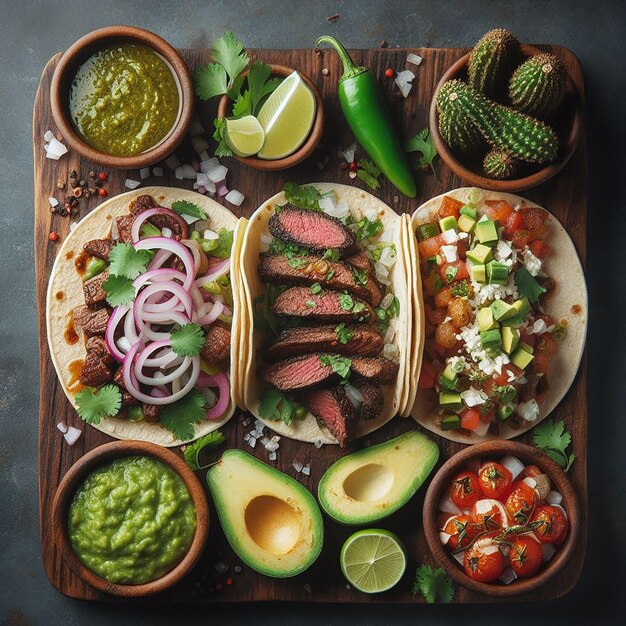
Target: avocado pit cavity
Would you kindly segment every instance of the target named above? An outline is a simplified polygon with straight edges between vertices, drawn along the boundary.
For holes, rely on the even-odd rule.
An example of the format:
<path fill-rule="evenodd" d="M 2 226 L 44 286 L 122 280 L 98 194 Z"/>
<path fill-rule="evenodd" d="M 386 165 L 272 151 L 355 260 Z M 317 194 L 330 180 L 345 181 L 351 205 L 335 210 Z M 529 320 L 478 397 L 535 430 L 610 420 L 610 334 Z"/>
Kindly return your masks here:
<path fill-rule="evenodd" d="M 246 507 L 245 520 L 247 531 L 254 542 L 261 548 L 274 554 L 286 554 L 295 546 L 300 536 L 301 529 L 297 515 L 291 506 L 279 498 L 269 495 L 261 495 L 252 499 Z"/>
<path fill-rule="evenodd" d="M 374 463 L 369 463 L 358 468 L 347 476 L 343 484 L 346 495 L 356 500 L 364 502 L 374 502 L 384 497 L 389 491 L 393 485 L 395 476 L 393 471 L 388 467 Z"/>

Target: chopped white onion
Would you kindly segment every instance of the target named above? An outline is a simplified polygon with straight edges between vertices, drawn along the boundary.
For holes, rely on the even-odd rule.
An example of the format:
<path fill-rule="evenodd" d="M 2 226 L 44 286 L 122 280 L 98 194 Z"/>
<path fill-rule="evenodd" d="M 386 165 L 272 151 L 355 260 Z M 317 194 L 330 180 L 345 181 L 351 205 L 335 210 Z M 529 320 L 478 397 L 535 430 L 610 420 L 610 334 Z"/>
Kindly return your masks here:
<path fill-rule="evenodd" d="M 439 532 L 439 538 L 442 544 L 442 545 L 446 546 L 448 542 L 451 536 L 451 535 L 442 531 L 443 532 Z"/>
<path fill-rule="evenodd" d="M 292 464 L 293 467 L 297 473 L 300 473 L 302 470 L 304 466 L 301 462 L 297 461 L 294 461 Z"/>
<path fill-rule="evenodd" d="M 153 176 L 158 177 L 162 177 L 164 174 L 163 168 L 161 167 L 154 167 L 152 170 Z"/>
<path fill-rule="evenodd" d="M 82 431 L 74 427 L 70 426 L 67 431 L 63 436 L 66 441 L 70 446 L 74 445 L 81 435 Z"/>
<path fill-rule="evenodd" d="M 70 222 L 69 228 L 71 233 L 77 226 L 77 222 Z"/>
<path fill-rule="evenodd" d="M 170 169 L 174 170 L 178 169 L 181 165 L 179 160 L 177 156 L 175 154 L 171 154 L 165 161 L 165 163 Z"/>
<path fill-rule="evenodd" d="M 55 137 L 51 130 L 47 130 L 44 134 L 43 139 L 44 137 L 44 141 L 48 143 L 53 139 L 55 138 Z"/>
<path fill-rule="evenodd" d="M 129 189 L 133 190 L 140 186 L 142 183 L 138 181 L 131 179 L 126 179 L 125 182 L 125 187 Z"/>
<path fill-rule="evenodd" d="M 400 78 L 400 74 L 399 73 L 394 82 L 395 82 L 401 93 L 404 98 L 407 98 L 412 88 L 411 83 L 405 80 Z"/>
<path fill-rule="evenodd" d="M 390 360 L 397 362 L 399 361 L 400 349 L 396 344 L 392 343 L 386 343 L 383 348 L 383 352 L 382 353 L 384 357 Z"/>
<path fill-rule="evenodd" d="M 184 178 L 190 180 L 195 180 L 196 178 L 196 172 L 192 165 L 187 164 L 183 164 L 185 165 L 182 165 L 182 173 Z"/>
<path fill-rule="evenodd" d="M 344 389 L 348 398 L 356 410 L 360 407 L 363 401 L 363 395 L 361 391 L 357 388 L 350 384 L 346 384 Z"/>
<path fill-rule="evenodd" d="M 273 461 L 277 459 L 277 454 L 275 451 L 271 451 L 268 457 L 268 459 L 271 461 Z"/>
<path fill-rule="evenodd" d="M 50 206 L 54 208 L 54 207 L 58 206 L 59 203 L 57 199 L 53 197 L 49 197 L 49 202 Z"/>
<path fill-rule="evenodd" d="M 139 170 L 140 176 L 141 179 L 144 180 L 150 176 L 151 171 L 150 167 L 144 167 Z"/>
<path fill-rule="evenodd" d="M 62 433 L 67 433 L 68 429 L 68 427 L 64 421 L 60 421 L 56 426 L 58 430 Z"/>
<path fill-rule="evenodd" d="M 475 433 L 479 436 L 485 436 L 487 433 L 489 429 L 490 423 L 486 422 L 481 419 L 480 419 L 477 426 L 474 430 L 474 434 Z"/>
<path fill-rule="evenodd" d="M 61 156 L 68 152 L 67 147 L 56 139 L 57 138 L 52 137 L 48 145 L 47 151 L 47 155 L 52 157 L 52 158 Z"/>
<path fill-rule="evenodd" d="M 194 150 L 198 155 L 208 150 L 209 146 L 208 142 L 201 136 L 196 136 L 191 139 L 191 143 Z"/>
<path fill-rule="evenodd" d="M 329 195 L 321 198 L 318 202 L 320 208 L 325 212 L 333 212 L 336 207 L 336 203 L 334 195 Z"/>
<path fill-rule="evenodd" d="M 422 57 L 414 53 L 410 53 L 407 55 L 406 62 L 408 63 L 415 64 L 413 65 L 419 66 L 423 60 Z"/>
<path fill-rule="evenodd" d="M 207 173 L 210 180 L 214 183 L 216 183 L 224 181 L 228 172 L 228 168 L 220 164 L 213 168 Z"/>
<path fill-rule="evenodd" d="M 200 171 L 204 173 L 208 173 L 220 165 L 219 161 L 216 157 L 212 157 L 207 159 L 200 162 Z"/>
<path fill-rule="evenodd" d="M 465 551 L 460 552 L 452 553 L 452 557 L 462 566 L 464 566 L 464 557 Z"/>
<path fill-rule="evenodd" d="M 511 455 L 507 455 L 500 460 L 501 465 L 508 469 L 512 476 L 512 480 L 514 480 L 521 474 L 525 467 L 523 463 L 517 458 Z"/>
<path fill-rule="evenodd" d="M 175 168 L 175 178 L 179 180 L 183 180 L 184 176 L 183 174 L 183 170 L 182 166 L 179 166 Z"/>
<path fill-rule="evenodd" d="M 451 499 L 449 493 L 445 498 L 441 500 L 439 504 L 439 508 L 442 512 L 451 513 L 457 515 L 461 513 L 460 509 L 453 503 Z"/>
<path fill-rule="evenodd" d="M 273 239 L 273 237 L 264 233 L 263 232 L 260 236 L 260 251 L 262 252 L 266 252 L 268 251 L 270 246 Z"/>
<path fill-rule="evenodd" d="M 555 491 L 550 491 L 547 495 L 545 499 L 548 504 L 553 505 L 560 505 L 563 499 L 562 495 L 559 492 Z"/>
<path fill-rule="evenodd" d="M 120 350 L 125 353 L 129 351 L 131 347 L 131 344 L 129 340 L 126 336 L 122 336 L 116 343 Z"/>
<path fill-rule="evenodd" d="M 162 236 L 165 237 L 171 238 L 173 233 L 172 230 L 166 227 L 162 228 Z"/>
<path fill-rule="evenodd" d="M 212 240 L 219 239 L 219 235 L 216 232 L 209 229 L 205 229 L 203 233 L 203 239 L 210 240 Z"/>
<path fill-rule="evenodd" d="M 237 190 L 231 190 L 225 195 L 225 200 L 234 206 L 240 207 L 246 197 L 242 193 Z"/>
<path fill-rule="evenodd" d="M 206 174 L 202 172 L 198 172 L 196 175 L 196 183 L 198 186 L 202 186 L 206 187 L 206 184 L 210 184 L 211 182 L 207 175 Z"/>
<path fill-rule="evenodd" d="M 502 572 L 498 579 L 504 584 L 508 585 L 518 578 L 513 569 L 509 566 Z"/>
<path fill-rule="evenodd" d="M 385 344 L 392 343 L 395 336 L 395 329 L 390 326 L 388 326 L 384 337 L 384 342 Z"/>

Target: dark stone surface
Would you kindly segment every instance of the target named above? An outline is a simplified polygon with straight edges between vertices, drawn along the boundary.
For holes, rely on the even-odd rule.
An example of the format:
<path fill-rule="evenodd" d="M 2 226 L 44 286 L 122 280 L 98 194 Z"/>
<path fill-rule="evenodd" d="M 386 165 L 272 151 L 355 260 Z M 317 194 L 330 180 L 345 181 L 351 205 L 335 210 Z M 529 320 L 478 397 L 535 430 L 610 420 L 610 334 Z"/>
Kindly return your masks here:
<path fill-rule="evenodd" d="M 622 182 L 626 168 L 624 111 L 626 62 L 626 2 L 577 1 L 467 2 L 462 0 L 322 2 L 278 0 L 238 2 L 202 0 L 171 2 L 155 0 L 47 2 L 0 0 L 0 239 L 1 243 L 0 414 L 0 619 L 6 624 L 148 624 L 176 622 L 286 624 L 441 624 L 464 619 L 469 623 L 558 624 L 618 623 L 619 608 L 625 617 L 619 558 L 624 559 L 624 411 L 626 366 L 618 348 L 624 346 L 624 293 L 623 258 L 624 206 Z M 37 470 L 38 369 L 32 240 L 32 184 L 31 129 L 32 105 L 40 73 L 49 57 L 91 29 L 118 23 L 136 24 L 157 32 L 178 47 L 204 46 L 226 29 L 234 29 L 250 47 L 307 47 L 322 33 L 336 34 L 350 47 L 377 47 L 383 38 L 392 46 L 470 46 L 487 30 L 498 25 L 511 28 L 522 41 L 556 43 L 571 48 L 581 60 L 586 78 L 590 184 L 589 200 L 588 274 L 591 315 L 589 339 L 589 446 L 590 530 L 586 566 L 577 589 L 557 602 L 534 606 L 430 607 L 275 605 L 208 606 L 200 611 L 186 608 L 152 609 L 136 605 L 105 606 L 75 602 L 62 597 L 49 585 L 41 565 L 38 527 Z M 324 18 L 339 12 L 339 21 L 330 25 Z"/>

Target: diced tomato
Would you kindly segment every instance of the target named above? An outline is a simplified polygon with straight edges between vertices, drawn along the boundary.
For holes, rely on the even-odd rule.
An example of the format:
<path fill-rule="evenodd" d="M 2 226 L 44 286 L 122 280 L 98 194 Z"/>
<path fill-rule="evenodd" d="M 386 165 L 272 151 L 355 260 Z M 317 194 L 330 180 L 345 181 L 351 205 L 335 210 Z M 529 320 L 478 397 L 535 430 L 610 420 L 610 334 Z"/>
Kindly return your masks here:
<path fill-rule="evenodd" d="M 434 297 L 435 305 L 438 308 L 446 308 L 452 298 L 452 293 L 450 287 L 444 287 L 437 293 L 436 293 Z"/>
<path fill-rule="evenodd" d="M 467 251 L 469 246 L 469 238 L 464 238 L 458 240 L 457 244 L 457 254 L 460 259 L 465 260 Z"/>
<path fill-rule="evenodd" d="M 530 242 L 529 247 L 534 256 L 541 258 L 545 258 L 551 251 L 551 247 L 542 240 L 541 239 L 537 239 Z"/>
<path fill-rule="evenodd" d="M 435 377 L 436 373 L 432 365 L 426 361 L 423 361 L 418 382 L 418 388 L 433 388 L 435 383 Z"/>
<path fill-rule="evenodd" d="M 539 354 L 535 354 L 531 365 L 532 369 L 535 373 L 547 374 L 549 367 L 549 360 L 546 356 Z"/>
<path fill-rule="evenodd" d="M 510 204 L 504 200 L 488 200 L 484 203 L 488 206 L 485 212 L 492 220 L 496 220 L 503 226 L 505 225 L 507 219 L 514 211 Z"/>
<path fill-rule="evenodd" d="M 531 230 L 541 228 L 545 223 L 548 216 L 547 212 L 539 207 L 525 207 L 520 209 L 524 219 L 527 228 Z"/>
<path fill-rule="evenodd" d="M 428 321 L 434 326 L 436 326 L 444 320 L 447 314 L 447 309 L 435 309 L 425 304 L 425 310 Z"/>
<path fill-rule="evenodd" d="M 525 343 L 534 348 L 537 339 L 537 335 L 533 333 L 533 335 L 525 331 L 527 330 L 522 330 L 520 334 L 520 341 Z"/>
<path fill-rule="evenodd" d="M 467 408 L 462 411 L 460 415 L 461 421 L 461 427 L 468 430 L 475 430 L 479 424 L 480 418 L 480 413 L 476 410 L 471 408 Z"/>
<path fill-rule="evenodd" d="M 430 238 L 426 239 L 418 244 L 419 253 L 422 259 L 427 259 L 437 254 L 442 246 L 445 242 L 441 234 Z"/>
<path fill-rule="evenodd" d="M 483 382 L 482 385 L 482 390 L 489 396 L 493 395 L 494 389 L 496 385 L 494 378 L 489 378 Z"/>
<path fill-rule="evenodd" d="M 530 240 L 530 234 L 528 230 L 522 229 L 518 229 L 513 233 L 512 238 L 512 242 L 514 246 L 519 249 L 523 249 L 527 245 Z"/>
<path fill-rule="evenodd" d="M 511 384 L 509 381 L 509 372 L 513 372 L 513 373 L 517 378 L 524 372 L 519 368 L 511 363 L 510 364 L 504 365 L 500 374 L 494 374 L 494 380 L 498 386 L 503 386 Z"/>
<path fill-rule="evenodd" d="M 504 235 L 508 238 L 512 238 L 515 232 L 526 227 L 524 221 L 522 214 L 518 211 L 515 211 L 509 215 L 504 226 Z"/>
<path fill-rule="evenodd" d="M 544 239 L 547 235 L 547 231 L 545 227 L 541 227 L 536 229 L 531 229 L 527 232 L 529 233 L 528 238 L 529 242 L 539 239 Z"/>
<path fill-rule="evenodd" d="M 544 333 L 538 337 L 538 338 L 535 350 L 536 355 L 544 356 L 550 358 L 557 350 L 558 346 L 556 340 L 552 337 L 550 333 Z"/>
<path fill-rule="evenodd" d="M 441 204 L 439 209 L 436 214 L 436 218 L 439 220 L 443 219 L 444 217 L 453 216 L 458 219 L 460 214 L 460 210 L 463 205 L 463 203 L 453 198 L 448 196 L 444 196 Z"/>
<path fill-rule="evenodd" d="M 460 280 L 470 278 L 465 261 L 459 260 L 452 263 L 445 263 L 440 266 L 439 271 L 441 277 L 445 284 Z M 449 280 L 448 274 L 454 274 L 452 280 Z M 457 268 L 455 273 L 453 268 Z"/>

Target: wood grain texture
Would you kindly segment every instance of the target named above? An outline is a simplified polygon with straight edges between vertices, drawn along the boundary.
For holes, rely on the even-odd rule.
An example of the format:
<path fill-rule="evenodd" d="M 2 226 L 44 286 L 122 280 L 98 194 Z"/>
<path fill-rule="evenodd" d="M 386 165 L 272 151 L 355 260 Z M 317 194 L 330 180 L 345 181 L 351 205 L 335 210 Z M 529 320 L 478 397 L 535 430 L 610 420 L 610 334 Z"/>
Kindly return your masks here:
<path fill-rule="evenodd" d="M 49 231 L 56 230 L 62 238 L 68 234 L 70 219 L 50 214 L 47 197 L 57 194 L 56 181 L 66 181 L 73 168 L 85 176 L 94 166 L 71 153 L 56 162 L 45 159 L 43 135 L 48 128 L 55 132 L 48 96 L 51 76 L 59 56 L 55 56 L 44 69 L 35 103 L 33 124 L 35 176 L 35 257 L 38 305 L 41 384 L 39 447 L 40 525 L 44 568 L 53 586 L 67 596 L 89 600 L 116 600 L 83 584 L 62 561 L 54 546 L 50 517 L 55 490 L 66 471 L 86 452 L 112 439 L 80 422 L 59 386 L 48 351 L 45 327 L 45 289 L 58 245 L 48 241 Z M 280 580 L 262 577 L 245 566 L 240 574 L 231 572 L 235 584 L 218 593 L 209 592 L 206 584 L 215 575 L 215 564 L 223 560 L 232 567 L 240 563 L 226 542 L 218 523 L 211 526 L 206 551 L 191 575 L 175 587 L 150 599 L 150 602 L 187 603 L 281 600 L 286 601 L 389 603 L 424 601 L 409 594 L 413 573 L 418 563 L 433 563 L 420 523 L 424 488 L 406 506 L 379 525 L 399 534 L 408 546 L 409 562 L 405 578 L 391 592 L 371 597 L 347 588 L 338 565 L 339 550 L 352 530 L 325 519 L 326 536 L 324 550 L 316 563 L 306 572 L 293 579 Z M 298 67 L 318 83 L 326 108 L 325 136 L 313 156 L 286 172 L 263 172 L 247 168 L 234 159 L 229 159 L 231 185 L 246 194 L 245 203 L 233 212 L 248 217 L 263 200 L 279 191 L 287 179 L 299 182 L 332 181 L 351 184 L 346 172 L 338 167 L 337 149 L 347 147 L 353 140 L 337 103 L 336 85 L 341 72 L 336 55 L 327 51 L 319 57 L 311 50 L 253 50 L 252 55 L 267 62 Z M 407 52 L 416 52 L 423 58 L 409 98 L 391 97 L 392 81 L 380 80 L 390 95 L 391 110 L 401 131 L 407 138 L 428 125 L 428 107 L 437 82 L 450 64 L 466 53 L 466 49 L 434 49 L 394 50 L 383 49 L 354 51 L 355 63 L 369 65 L 380 78 L 386 67 L 404 68 Z M 587 421 L 586 362 L 584 358 L 574 385 L 552 416 L 564 420 L 573 437 L 573 450 L 577 458 L 569 474 L 581 500 L 582 528 L 580 544 L 569 566 L 540 590 L 515 598 L 515 602 L 543 600 L 559 597 L 573 588 L 581 572 L 585 556 L 587 521 Z M 585 137 L 567 166 L 547 183 L 524 194 L 553 212 L 568 230 L 585 264 L 587 173 Z M 314 493 L 324 470 L 341 455 L 337 446 L 316 447 L 282 438 L 276 467 L 295 477 Z M 412 201 L 401 196 L 386 180 L 376 194 L 399 213 L 410 213 L 425 200 L 462 184 L 460 180 L 439 163 L 438 177 L 418 172 L 418 198 Z M 230 447 L 240 447 L 267 461 L 267 453 L 260 445 L 252 451 L 242 439 L 246 429 L 239 411 L 224 429 Z M 374 445 L 417 426 L 413 420 L 397 418 L 365 439 Z M 561 47 L 543 47 L 560 55 L 582 95 L 583 91 L 582 69 L 574 55 Z M 126 177 L 139 179 L 138 171 L 111 171 L 106 186 L 110 195 L 122 193 Z M 67 446 L 55 425 L 61 418 L 83 430 L 83 435 L 73 447 Z M 506 601 L 457 588 L 455 603 Z M 208 50 L 185 50 L 182 54 L 192 70 L 208 59 Z M 441 448 L 440 465 L 464 446 L 434 437 Z M 192 187 L 190 181 L 178 181 L 167 167 L 165 178 L 150 178 L 145 183 Z M 295 473 L 290 464 L 295 460 L 312 463 L 311 477 Z M 209 129 L 216 104 L 198 107 L 205 125 Z M 81 216 L 98 204 L 97 197 L 81 202 Z M 182 147 L 177 153 L 183 162 L 192 158 Z M 529 432 L 519 439 L 530 443 Z"/>

